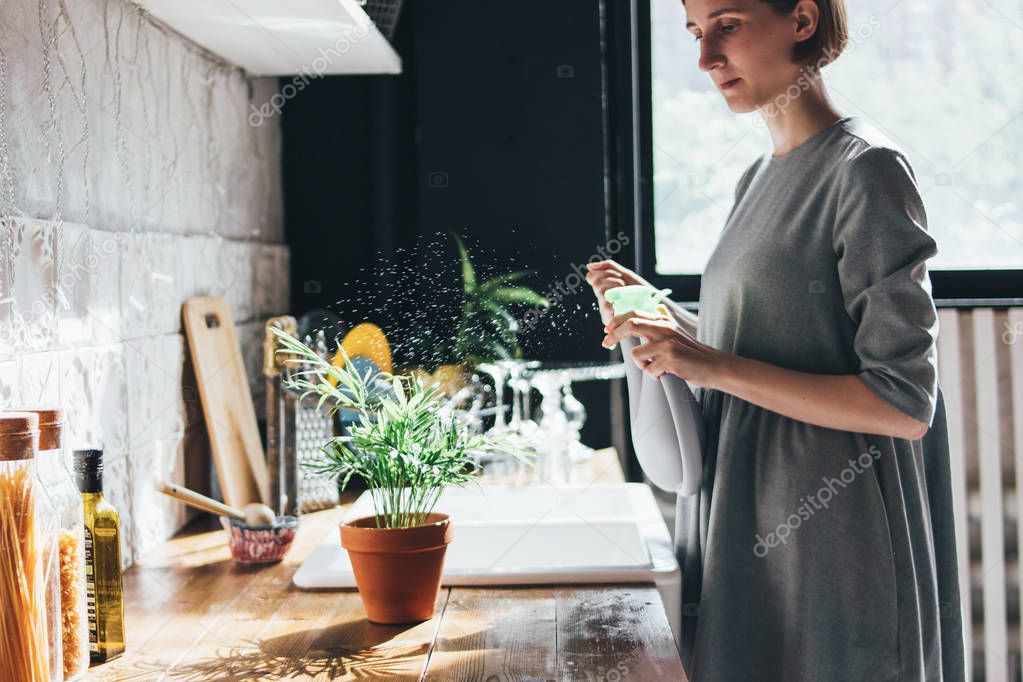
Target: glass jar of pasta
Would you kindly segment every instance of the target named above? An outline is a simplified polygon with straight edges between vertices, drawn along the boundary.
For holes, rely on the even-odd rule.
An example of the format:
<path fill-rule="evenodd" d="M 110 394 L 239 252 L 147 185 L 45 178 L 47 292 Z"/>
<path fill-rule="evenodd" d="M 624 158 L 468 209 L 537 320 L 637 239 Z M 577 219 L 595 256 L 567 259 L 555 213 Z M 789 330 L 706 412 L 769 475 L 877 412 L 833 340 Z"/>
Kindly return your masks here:
<path fill-rule="evenodd" d="M 59 596 L 55 593 L 56 555 L 53 549 L 57 535 L 58 521 L 54 508 L 38 480 L 36 471 L 39 440 L 38 414 L 18 412 L 0 412 L 0 611 L 0 643 L 0 670 L 4 671 L 4 682 L 30 682 L 61 680 L 60 637 L 53 638 L 53 625 L 60 623 Z"/>
<path fill-rule="evenodd" d="M 62 411 L 58 409 L 32 409 L 39 417 L 39 451 L 37 467 L 37 476 L 46 489 L 59 519 L 59 529 L 57 538 L 59 594 L 61 619 L 60 630 L 63 679 L 67 682 L 79 679 L 88 669 L 90 660 L 87 616 L 83 503 L 78 488 L 71 475 L 63 440 L 64 425 Z"/>

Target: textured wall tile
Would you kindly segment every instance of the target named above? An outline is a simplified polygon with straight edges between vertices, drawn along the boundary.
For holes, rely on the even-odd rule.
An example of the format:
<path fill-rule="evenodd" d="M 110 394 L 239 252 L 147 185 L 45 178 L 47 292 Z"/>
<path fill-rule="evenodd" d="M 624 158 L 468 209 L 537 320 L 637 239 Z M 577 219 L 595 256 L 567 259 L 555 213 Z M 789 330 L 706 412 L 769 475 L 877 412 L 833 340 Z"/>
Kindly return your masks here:
<path fill-rule="evenodd" d="M 257 245 L 254 258 L 252 290 L 255 298 L 253 312 L 256 317 L 265 318 L 285 314 L 289 307 L 288 292 L 288 256 L 289 252 L 287 246 L 270 244 Z"/>
<path fill-rule="evenodd" d="M 243 242 L 225 241 L 223 247 L 223 259 L 221 265 L 223 269 L 222 280 L 226 286 L 224 295 L 228 300 L 235 323 L 254 319 L 256 295 L 253 285 L 254 281 L 255 260 L 262 245 L 252 242 Z"/>
<path fill-rule="evenodd" d="M 50 352 L 29 354 L 21 358 L 21 368 L 16 394 L 16 403 L 22 406 L 53 406 L 62 404 L 60 386 L 61 373 L 58 354 Z"/>
<path fill-rule="evenodd" d="M 123 346 L 115 344 L 104 346 L 65 351 L 59 354 L 61 403 L 67 414 L 69 442 L 72 447 L 101 447 L 112 458 L 122 457 L 128 450 L 128 420 Z"/>
<path fill-rule="evenodd" d="M 245 270 L 251 271 L 251 266 L 247 266 L 241 261 L 239 243 L 230 241 L 217 236 L 191 237 L 187 239 L 185 265 L 190 271 L 190 296 L 218 296 L 226 298 L 231 304 L 232 316 L 238 321 L 237 301 L 232 301 L 231 290 L 241 287 L 249 288 Z"/>
<path fill-rule="evenodd" d="M 12 219 L 0 216 L 0 360 L 14 356 L 15 330 L 11 318 L 13 299 L 14 228 Z"/>
<path fill-rule="evenodd" d="M 185 418 L 182 394 L 182 338 L 178 333 L 132 340 L 125 343 L 125 364 L 129 434 L 130 447 L 168 437 L 182 435 L 185 427 Z"/>
<path fill-rule="evenodd" d="M 134 338 L 176 332 L 180 330 L 181 303 L 186 291 L 186 279 L 180 272 L 180 251 L 181 239 L 169 234 L 146 233 L 130 235 L 124 240 L 121 252 L 121 314 L 123 323 L 122 334 L 123 338 Z"/>
<path fill-rule="evenodd" d="M 16 357 L 4 360 L 0 360 L 0 408 L 9 407 L 19 402 L 19 394 L 18 390 L 20 385 L 21 363 L 21 359 Z"/>
<path fill-rule="evenodd" d="M 215 232 L 233 239 L 282 240 L 279 119 L 275 118 L 258 127 L 248 124 L 250 98 L 263 103 L 275 92 L 276 78 L 248 80 L 237 69 L 205 59 L 176 35 L 153 26 L 134 3 L 85 0 L 75 2 L 7 0 L 5 4 L 0 52 L 5 55 L 8 140 L 13 186 L 0 193 L 0 201 L 14 203 L 24 214 L 49 216 L 60 210 L 66 220 L 121 231 L 149 229 L 200 234 Z"/>
<path fill-rule="evenodd" d="M 12 219 L 5 224 L 0 245 L 6 253 L 5 281 L 0 299 L 0 346 L 9 346 L 15 354 L 45 350 L 53 347 L 55 343 L 57 287 L 55 257 L 57 232 L 51 224 L 38 220 Z"/>
<path fill-rule="evenodd" d="M 120 308 L 120 255 L 126 234 L 93 230 L 84 226 L 65 224 L 57 229 L 62 233 L 58 240 L 58 296 L 56 313 L 58 321 L 58 345 L 65 348 L 112 343 L 120 339 L 121 331 Z"/>
<path fill-rule="evenodd" d="M 135 560 L 170 536 L 185 523 L 186 517 L 184 505 L 158 491 L 157 485 L 161 480 L 185 486 L 184 445 L 184 433 L 132 445 L 128 458 L 131 482 L 132 506 L 134 533 L 132 547 Z"/>

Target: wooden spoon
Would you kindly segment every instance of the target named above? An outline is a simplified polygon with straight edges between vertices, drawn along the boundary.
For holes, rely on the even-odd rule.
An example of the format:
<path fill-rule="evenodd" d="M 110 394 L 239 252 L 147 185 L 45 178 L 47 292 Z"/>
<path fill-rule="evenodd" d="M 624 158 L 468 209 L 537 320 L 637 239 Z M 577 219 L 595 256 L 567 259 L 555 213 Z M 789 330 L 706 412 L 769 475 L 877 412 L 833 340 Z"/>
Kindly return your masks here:
<path fill-rule="evenodd" d="M 164 481 L 158 484 L 158 490 L 163 493 L 196 508 L 216 514 L 230 517 L 243 521 L 250 526 L 272 525 L 276 518 L 275 512 L 266 505 L 259 503 L 248 503 L 240 510 L 181 486 Z"/>

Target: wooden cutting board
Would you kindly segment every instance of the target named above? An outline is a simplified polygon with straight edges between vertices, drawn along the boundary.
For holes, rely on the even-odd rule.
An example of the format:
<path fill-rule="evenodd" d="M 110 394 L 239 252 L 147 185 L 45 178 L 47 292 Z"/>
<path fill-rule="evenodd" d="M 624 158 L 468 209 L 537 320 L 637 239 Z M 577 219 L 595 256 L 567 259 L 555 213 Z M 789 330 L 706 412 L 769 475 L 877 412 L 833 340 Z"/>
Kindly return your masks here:
<path fill-rule="evenodd" d="M 185 301 L 183 311 L 184 323 L 216 469 L 225 503 L 238 508 L 250 502 L 268 503 L 269 495 L 269 476 L 241 350 L 227 301 L 221 297 L 198 297 Z"/>

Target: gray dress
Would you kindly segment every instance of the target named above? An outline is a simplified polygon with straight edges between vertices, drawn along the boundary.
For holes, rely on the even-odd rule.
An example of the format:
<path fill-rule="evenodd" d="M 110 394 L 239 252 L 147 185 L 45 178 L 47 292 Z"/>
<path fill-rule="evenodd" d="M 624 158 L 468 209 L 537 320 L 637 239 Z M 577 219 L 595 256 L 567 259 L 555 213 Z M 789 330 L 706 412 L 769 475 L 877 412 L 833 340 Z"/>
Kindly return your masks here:
<path fill-rule="evenodd" d="M 858 376 L 884 400 L 931 428 L 917 441 L 823 428 L 788 418 L 717 390 L 697 390 L 707 434 L 702 485 L 697 494 L 677 499 L 676 547 L 684 572 L 682 653 L 693 682 L 773 681 L 865 682 L 965 679 L 963 637 L 953 529 L 949 459 L 944 407 L 937 381 L 935 342 L 938 326 L 925 263 L 936 251 L 910 165 L 897 147 L 859 119 L 847 116 L 784 155 L 760 157 L 742 176 L 726 226 L 702 276 L 698 340 L 715 348 L 802 372 Z"/>

